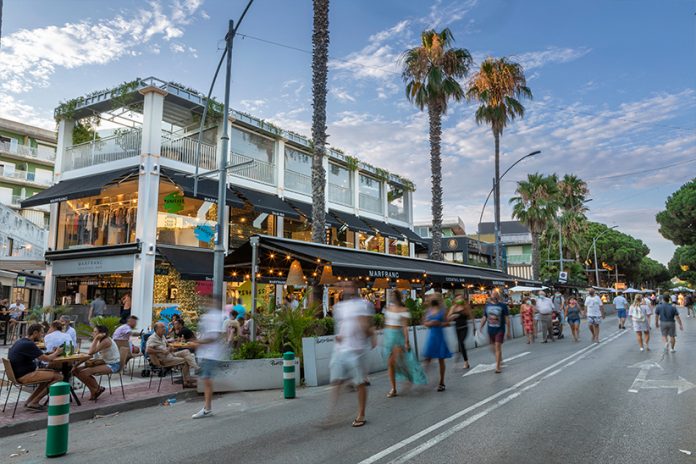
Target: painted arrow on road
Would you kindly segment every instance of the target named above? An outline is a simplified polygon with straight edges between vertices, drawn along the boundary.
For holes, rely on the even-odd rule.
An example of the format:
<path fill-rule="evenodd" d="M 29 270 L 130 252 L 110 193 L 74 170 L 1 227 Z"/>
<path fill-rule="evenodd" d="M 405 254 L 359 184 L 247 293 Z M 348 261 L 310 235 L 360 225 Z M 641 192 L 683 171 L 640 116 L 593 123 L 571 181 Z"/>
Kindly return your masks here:
<path fill-rule="evenodd" d="M 640 370 L 631 387 L 628 391 L 632 393 L 637 393 L 641 389 L 669 389 L 676 388 L 678 395 L 682 393 L 696 387 L 696 385 L 681 377 L 674 380 L 651 380 L 647 379 L 648 372 L 652 369 L 657 368 L 661 370 L 663 369 L 659 364 L 653 361 L 644 361 L 628 367 L 641 369 Z"/>
<path fill-rule="evenodd" d="M 463 375 L 463 377 L 474 374 L 491 371 L 495 369 L 496 366 L 494 362 L 493 364 L 480 364 L 476 366 L 472 369 Z M 524 356 L 530 354 L 530 352 L 524 352 L 519 354 L 503 360 L 504 365 L 505 363 Z"/>

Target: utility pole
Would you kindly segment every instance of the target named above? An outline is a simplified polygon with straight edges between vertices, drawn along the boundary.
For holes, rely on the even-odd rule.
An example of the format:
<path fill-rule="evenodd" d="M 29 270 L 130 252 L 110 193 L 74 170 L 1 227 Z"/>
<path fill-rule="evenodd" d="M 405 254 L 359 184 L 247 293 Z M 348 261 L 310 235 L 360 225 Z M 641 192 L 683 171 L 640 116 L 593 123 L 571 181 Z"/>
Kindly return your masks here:
<path fill-rule="evenodd" d="M 596 280 L 596 284 L 599 288 L 599 274 L 597 258 L 596 245 L 596 238 L 597 237 L 593 238 L 594 259 L 595 274 Z"/>
<path fill-rule="evenodd" d="M 494 227 L 495 245 L 496 265 L 496 269 L 500 270 L 501 269 L 500 244 L 500 198 L 499 200 L 500 190 L 499 183 L 498 179 L 494 178 L 493 180 L 494 198 Z"/>
<path fill-rule="evenodd" d="M 563 255 L 562 234 L 562 222 L 559 218 L 559 272 L 563 272 L 564 271 L 563 264 Z"/>

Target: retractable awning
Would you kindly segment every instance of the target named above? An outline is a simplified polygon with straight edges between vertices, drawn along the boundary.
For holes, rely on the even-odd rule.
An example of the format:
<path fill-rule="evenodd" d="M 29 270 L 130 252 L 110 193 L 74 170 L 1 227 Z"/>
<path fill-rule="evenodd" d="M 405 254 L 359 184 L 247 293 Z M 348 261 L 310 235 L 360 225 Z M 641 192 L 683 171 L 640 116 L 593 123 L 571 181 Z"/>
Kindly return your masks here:
<path fill-rule="evenodd" d="M 202 177 L 199 177 L 197 193 L 194 197 L 194 189 L 195 179 L 189 174 L 178 171 L 168 168 L 162 168 L 161 171 L 162 176 L 166 177 L 181 188 L 186 196 L 200 199 L 206 201 L 217 203 L 218 195 L 218 181 Z M 226 205 L 240 208 L 244 206 L 244 201 L 232 190 L 228 186 L 226 196 Z"/>
<path fill-rule="evenodd" d="M 293 209 L 290 205 L 276 195 L 255 191 L 244 187 L 234 186 L 232 189 L 239 193 L 241 197 L 247 200 L 257 210 L 271 214 L 275 214 L 281 216 L 286 216 L 299 219 L 300 217 L 299 213 Z"/>
<path fill-rule="evenodd" d="M 300 211 L 301 215 L 311 222 L 312 219 L 312 212 L 313 208 L 312 204 L 307 203 L 296 200 L 286 199 L 285 201 L 287 202 L 296 209 Z M 332 226 L 339 226 L 343 224 L 330 214 L 325 214 L 325 220 L 326 224 Z"/>
<path fill-rule="evenodd" d="M 173 266 L 181 276 L 182 280 L 211 280 L 213 277 L 213 265 L 214 259 L 212 251 L 203 249 L 198 250 L 189 248 L 163 245 L 158 245 L 157 250 L 161 256 Z"/>
<path fill-rule="evenodd" d="M 395 229 L 388 224 L 382 221 L 376 220 L 369 218 L 363 217 L 360 219 L 379 232 L 381 236 L 399 240 L 403 238 Z"/>
<path fill-rule="evenodd" d="M 358 217 L 352 214 L 342 212 L 334 210 L 330 210 L 329 213 L 334 216 L 337 220 L 346 225 L 350 229 L 354 231 L 360 232 L 372 235 L 376 232 Z"/>
<path fill-rule="evenodd" d="M 427 244 L 427 240 L 421 237 L 413 231 L 411 229 L 403 227 L 398 225 L 390 224 L 391 227 L 404 238 L 411 242 L 423 244 Z"/>
<path fill-rule="evenodd" d="M 22 208 L 27 208 L 41 205 L 50 204 L 62 201 L 99 195 L 104 187 L 115 182 L 123 180 L 132 175 L 137 175 L 138 171 L 138 167 L 130 167 L 117 170 L 109 171 L 79 178 L 64 180 L 29 198 L 21 203 Z"/>

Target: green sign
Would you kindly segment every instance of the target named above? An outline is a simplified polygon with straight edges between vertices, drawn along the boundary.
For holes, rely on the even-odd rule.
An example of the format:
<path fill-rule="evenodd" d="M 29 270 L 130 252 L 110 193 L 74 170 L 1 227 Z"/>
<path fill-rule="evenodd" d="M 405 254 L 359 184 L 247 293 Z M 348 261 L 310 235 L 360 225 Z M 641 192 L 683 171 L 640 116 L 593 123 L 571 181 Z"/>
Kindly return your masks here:
<path fill-rule="evenodd" d="M 174 214 L 179 212 L 183 210 L 184 206 L 184 197 L 179 191 L 175 191 L 165 196 L 163 200 L 164 204 L 164 210 L 169 213 Z"/>

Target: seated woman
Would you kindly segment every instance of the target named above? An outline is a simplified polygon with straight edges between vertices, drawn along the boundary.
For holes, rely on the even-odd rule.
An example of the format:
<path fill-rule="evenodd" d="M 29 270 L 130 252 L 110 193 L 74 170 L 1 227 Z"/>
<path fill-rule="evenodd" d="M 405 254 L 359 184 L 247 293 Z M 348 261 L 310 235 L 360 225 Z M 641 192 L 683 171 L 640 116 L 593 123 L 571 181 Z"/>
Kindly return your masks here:
<path fill-rule="evenodd" d="M 93 359 L 89 360 L 84 364 L 73 369 L 73 374 L 89 388 L 91 395 L 89 399 L 95 401 L 105 391 L 105 387 L 100 387 L 93 374 L 111 374 L 119 371 L 120 367 L 120 354 L 117 344 L 109 337 L 107 326 L 99 325 L 94 328 L 92 335 L 93 340 L 88 352 L 89 355 L 94 355 Z"/>
<path fill-rule="evenodd" d="M 167 325 L 166 330 L 167 338 L 171 339 L 175 338 L 175 328 L 174 326 L 177 321 L 181 321 L 183 324 L 183 320 L 179 314 L 173 314 L 171 318 L 171 320 Z"/>
<path fill-rule="evenodd" d="M 192 330 L 191 330 L 185 326 L 183 320 L 179 319 L 174 321 L 173 322 L 173 338 L 178 340 L 187 342 L 196 340 L 196 337 Z"/>

